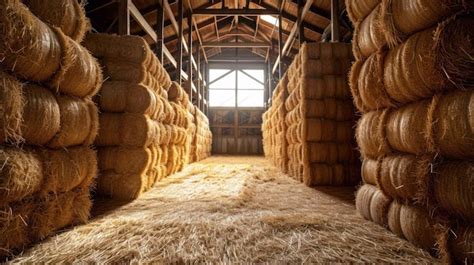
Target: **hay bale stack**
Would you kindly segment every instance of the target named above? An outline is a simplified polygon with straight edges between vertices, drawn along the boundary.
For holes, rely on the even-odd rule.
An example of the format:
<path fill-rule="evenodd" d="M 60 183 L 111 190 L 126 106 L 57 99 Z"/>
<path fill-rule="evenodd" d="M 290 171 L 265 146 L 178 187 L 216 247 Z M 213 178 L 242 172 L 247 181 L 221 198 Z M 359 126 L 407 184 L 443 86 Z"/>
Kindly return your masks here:
<path fill-rule="evenodd" d="M 472 5 L 456 1 L 400 0 L 382 1 L 377 5 L 372 1 L 347 1 L 356 30 L 353 50 L 358 60 L 351 68 L 350 83 L 355 105 L 363 115 L 357 125 L 356 136 L 362 155 L 363 163 L 362 172 L 365 185 L 360 189 L 361 196 L 367 193 L 365 186 L 374 184 L 380 192 L 394 200 L 388 211 L 388 227 L 396 234 L 434 253 L 436 249 L 436 242 L 440 243 L 437 250 L 444 258 L 451 257 L 454 261 L 467 260 L 470 244 L 447 242 L 446 231 L 450 224 L 474 222 L 472 167 L 474 155 L 474 93 L 469 89 L 474 83 L 472 78 L 473 30 L 462 30 L 474 23 L 473 17 L 465 9 L 472 9 Z M 358 208 L 362 216 L 367 217 L 367 209 Z M 453 250 L 452 244 L 460 246 Z M 369 15 L 369 7 L 373 8 Z"/>
<path fill-rule="evenodd" d="M 288 171 L 290 175 L 310 186 L 323 185 L 354 185 L 358 183 L 360 178 L 359 169 L 353 136 L 354 108 L 350 99 L 350 93 L 347 83 L 347 74 L 352 58 L 350 45 L 339 43 L 319 43 L 317 44 L 305 44 L 288 70 L 288 84 L 283 90 L 287 90 L 288 95 L 281 107 L 284 107 L 284 111 L 278 111 L 280 106 L 273 104 L 274 113 L 271 118 L 277 134 L 282 131 L 280 127 L 284 126 L 287 141 Z M 274 101 L 278 102 L 283 95 L 276 90 Z M 278 148 L 277 152 L 281 150 L 281 142 L 275 142 L 274 148 Z"/>
<path fill-rule="evenodd" d="M 194 114 L 194 119 L 196 123 L 196 131 L 194 139 L 192 142 L 192 146 L 193 151 L 191 154 L 191 161 L 200 161 L 210 156 L 211 156 L 212 142 L 212 135 L 209 124 L 209 120 L 205 114 L 194 105 L 195 111 L 194 109 L 195 116 Z"/>
<path fill-rule="evenodd" d="M 99 134 L 95 142 L 99 149 L 99 163 L 100 175 L 97 186 L 98 194 L 108 196 L 118 200 L 133 200 L 152 187 L 156 182 L 169 175 L 179 171 L 187 164 L 192 141 L 191 134 L 194 129 L 189 111 L 190 102 L 184 90 L 176 83 L 172 83 L 168 74 L 143 38 L 132 36 L 120 36 L 104 34 L 89 34 L 86 38 L 84 43 L 91 51 L 103 63 L 108 80 L 104 83 L 100 90 L 99 106 L 101 111 Z"/>

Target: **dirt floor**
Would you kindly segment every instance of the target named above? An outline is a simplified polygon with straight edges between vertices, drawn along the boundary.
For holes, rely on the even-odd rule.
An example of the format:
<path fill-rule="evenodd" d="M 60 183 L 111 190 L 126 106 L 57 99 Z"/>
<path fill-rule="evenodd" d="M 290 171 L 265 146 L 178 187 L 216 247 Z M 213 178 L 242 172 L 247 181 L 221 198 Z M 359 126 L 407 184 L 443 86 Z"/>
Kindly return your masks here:
<path fill-rule="evenodd" d="M 222 263 L 275 262 L 308 263 L 321 262 L 408 263 L 437 263 L 429 254 L 400 239 L 382 227 L 363 219 L 356 213 L 354 205 L 354 188 L 309 188 L 281 173 L 261 157 L 213 157 L 204 161 L 190 165 L 182 172 L 169 177 L 161 182 L 153 189 L 134 202 L 121 206 L 98 202 L 94 212 L 98 215 L 87 224 L 59 234 L 28 250 L 13 261 L 31 263 L 88 262 L 111 263 L 146 262 L 187 263 L 201 262 Z"/>

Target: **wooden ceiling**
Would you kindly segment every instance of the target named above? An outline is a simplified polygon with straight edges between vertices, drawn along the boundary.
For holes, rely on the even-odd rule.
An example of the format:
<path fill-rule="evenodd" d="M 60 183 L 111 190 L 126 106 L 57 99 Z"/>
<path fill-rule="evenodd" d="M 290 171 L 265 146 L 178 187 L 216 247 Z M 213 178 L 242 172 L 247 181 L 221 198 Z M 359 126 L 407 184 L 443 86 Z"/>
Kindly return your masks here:
<path fill-rule="evenodd" d="M 265 43 L 268 47 L 244 48 L 267 60 L 275 60 L 278 55 L 278 26 L 266 20 L 261 16 L 217 16 L 202 15 L 193 17 L 192 35 L 193 39 L 193 54 L 199 47 L 198 43 L 217 42 L 250 42 Z M 184 0 L 184 17 L 183 21 L 184 37 L 188 38 L 189 28 L 187 16 L 189 9 L 221 9 L 224 1 L 224 8 L 233 9 L 263 9 L 277 11 L 282 11 L 282 40 L 284 44 L 287 40 L 290 32 L 297 20 L 298 8 L 298 0 L 226 0 L 222 1 L 202 0 Z M 302 23 L 304 30 L 304 37 L 306 41 L 313 42 L 322 41 L 323 32 L 327 33 L 330 20 L 331 0 L 314 0 Z M 93 0 L 86 5 L 86 10 L 91 20 L 94 30 L 101 32 L 118 33 L 118 0 Z M 131 0 L 150 25 L 154 27 L 157 22 L 157 12 L 160 0 Z M 178 33 L 169 17 L 165 11 L 164 43 L 175 59 L 178 57 Z M 130 29 L 131 34 L 143 36 L 154 47 L 154 42 L 151 37 L 147 35 L 140 25 L 131 18 Z M 236 48 L 206 47 L 201 49 L 203 57 L 206 60 L 226 50 Z M 341 36 L 347 36 L 351 34 L 350 23 L 346 23 L 345 12 L 341 12 L 342 19 L 340 24 Z M 174 18 L 178 20 L 178 0 L 168 0 L 169 6 L 174 14 Z M 295 41 L 288 53 L 288 57 L 292 57 L 298 52 L 298 42 Z M 339 11 L 344 9 L 344 0 L 339 0 Z M 165 65 L 169 63 L 165 61 Z"/>

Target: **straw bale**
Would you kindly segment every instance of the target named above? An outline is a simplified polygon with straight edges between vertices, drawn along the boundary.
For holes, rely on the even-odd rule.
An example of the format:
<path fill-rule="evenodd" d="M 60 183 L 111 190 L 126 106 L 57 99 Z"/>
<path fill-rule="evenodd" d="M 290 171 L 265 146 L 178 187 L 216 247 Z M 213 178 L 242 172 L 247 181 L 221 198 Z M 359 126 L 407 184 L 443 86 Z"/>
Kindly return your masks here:
<path fill-rule="evenodd" d="M 52 93 L 48 90 L 42 87 L 32 84 L 28 84 L 24 86 L 23 93 L 25 103 L 23 113 L 23 119 L 21 129 L 22 135 L 26 143 L 33 145 L 44 145 L 51 141 L 60 132 L 61 122 L 61 106 L 57 103 L 59 103 Z"/>
<path fill-rule="evenodd" d="M 30 243 L 29 232 L 29 228 L 30 222 L 28 221 L 34 206 L 31 201 L 25 200 L 9 205 L 0 206 L 0 257 L 4 256 L 8 256 L 12 254 L 12 251 L 21 250 L 26 245 Z"/>
<path fill-rule="evenodd" d="M 376 158 L 390 153 L 391 149 L 387 141 L 385 134 L 385 125 L 387 117 L 387 111 L 372 111 L 362 116 L 358 123 L 355 136 L 362 155 L 368 158 Z"/>
<path fill-rule="evenodd" d="M 372 220 L 371 213 L 371 202 L 376 192 L 378 192 L 377 188 L 374 186 L 366 184 L 366 185 L 361 186 L 357 192 L 355 202 L 356 208 L 360 215 L 367 220 Z"/>
<path fill-rule="evenodd" d="M 102 86 L 100 91 L 99 104 L 101 110 L 107 112 L 124 112 L 146 114 L 152 117 L 159 115 L 162 111 L 161 101 L 158 101 L 157 96 L 149 87 L 139 84 L 135 84 L 127 82 L 113 81 L 106 81 Z"/>
<path fill-rule="evenodd" d="M 371 220 L 376 223 L 380 225 L 385 227 L 388 226 L 388 213 L 390 205 L 392 202 L 392 198 L 386 195 L 382 192 L 380 190 L 376 189 L 371 199 L 370 204 L 370 212 Z"/>
<path fill-rule="evenodd" d="M 133 200 L 139 197 L 145 190 L 148 184 L 148 176 L 144 173 L 132 173 L 128 174 L 124 173 L 116 173 L 112 171 L 103 171 L 97 181 L 97 192 L 103 195 L 106 195 L 118 200 L 123 200 L 128 201 Z"/>
<path fill-rule="evenodd" d="M 448 248 L 452 255 L 454 263 L 463 264 L 472 264 L 474 261 L 474 228 L 471 223 L 471 225 L 467 225 L 463 224 L 465 225 L 460 225 L 451 231 L 450 232 L 450 237 L 448 243 Z"/>
<path fill-rule="evenodd" d="M 360 20 L 364 19 L 367 15 L 369 15 L 374 8 L 382 1 L 380 0 L 345 0 L 345 4 L 349 17 L 353 23 L 355 23 Z"/>
<path fill-rule="evenodd" d="M 392 202 L 389 208 L 388 215 L 387 220 L 388 218 L 388 227 L 393 233 L 402 238 L 404 238 L 404 235 L 402 230 L 401 223 L 400 215 L 402 206 L 401 204 L 396 201 Z"/>
<path fill-rule="evenodd" d="M 80 97 L 86 97 L 95 95 L 98 91 L 103 81 L 103 77 L 101 68 L 97 60 L 90 54 L 88 50 L 58 30 L 57 31 L 61 41 L 62 49 L 62 56 L 61 67 L 50 82 L 50 85 L 59 92 L 70 95 Z"/>
<path fill-rule="evenodd" d="M 361 171 L 362 178 L 365 184 L 377 185 L 377 181 L 379 177 L 380 170 L 380 166 L 381 162 L 378 160 L 366 158 L 364 158 L 362 162 L 362 166 Z"/>
<path fill-rule="evenodd" d="M 372 54 L 383 48 L 386 44 L 384 33 L 381 23 L 382 17 L 382 10 L 381 5 L 377 5 L 366 18 L 361 21 L 356 23 L 355 28 L 353 44 L 353 52 L 358 61 L 368 57 Z"/>
<path fill-rule="evenodd" d="M 343 59 L 352 59 L 352 52 L 351 45 L 347 43 L 339 42 L 341 43 L 324 43 L 320 42 L 316 43 L 311 43 L 305 42 L 300 50 L 298 55 L 303 62 L 306 59 L 332 59 L 336 58 Z"/>
<path fill-rule="evenodd" d="M 60 130 L 53 139 L 49 142 L 48 147 L 53 148 L 59 148 L 78 145 L 89 145 L 93 143 L 99 129 L 98 116 L 98 110 L 94 103 L 91 99 L 81 99 L 69 96 L 62 95 L 57 97 L 57 101 L 60 109 Z"/>
<path fill-rule="evenodd" d="M 325 75 L 346 75 L 350 68 L 351 64 L 349 59 L 344 59 L 337 58 L 333 59 L 321 59 L 323 60 L 315 59 L 304 59 L 298 71 L 298 76 L 306 78 L 316 78 L 321 77 Z"/>
<path fill-rule="evenodd" d="M 0 169 L 0 205 L 15 201 L 18 201 L 40 190 L 43 179 L 43 165 L 41 159 L 37 154 L 33 152 L 12 147 L 6 147 L 1 149 L 0 150 L 0 163 L 2 166 Z"/>
<path fill-rule="evenodd" d="M 86 17 L 84 6 L 75 0 L 58 1 L 54 0 L 24 0 L 25 5 L 27 5 L 31 12 L 41 19 L 43 21 L 49 25 L 59 27 L 67 36 L 71 37 L 74 41 L 81 42 L 86 32 L 90 28 L 90 23 Z"/>
<path fill-rule="evenodd" d="M 142 114 L 126 113 L 104 113 L 99 116 L 101 126 L 95 142 L 96 146 L 118 146 L 118 145 L 134 147 L 145 147 L 150 145 L 157 141 L 162 133 L 159 128 L 159 123 Z"/>
<path fill-rule="evenodd" d="M 451 162 L 442 163 L 437 167 L 435 169 L 435 174 L 433 178 L 433 195 L 438 205 L 449 212 L 465 219 L 471 222 L 474 221 L 474 163 L 467 161 L 455 161 Z"/>
<path fill-rule="evenodd" d="M 152 151 L 148 148 L 136 148 L 114 147 L 103 147 L 98 149 L 98 166 L 101 171 L 105 171 L 110 170 L 122 174 L 144 174 L 149 169 L 152 159 Z"/>
<path fill-rule="evenodd" d="M 15 143 L 19 143 L 23 138 L 21 134 L 21 127 L 25 102 L 25 99 L 23 93 L 23 85 L 16 79 L 12 76 L 0 70 L 0 107 L 2 110 L 2 115 L 0 115 L 0 141 L 3 142 L 9 141 Z"/>
<path fill-rule="evenodd" d="M 352 139 L 352 126 L 351 122 L 347 122 L 345 121 L 339 122 L 331 120 L 319 119 L 313 119 L 309 118 L 311 119 L 306 119 L 307 123 L 307 141 L 325 141 L 346 142 L 350 142 Z"/>
<path fill-rule="evenodd" d="M 99 33 L 87 34 L 83 45 L 88 48 L 95 57 L 102 58 L 116 58 L 128 63 L 139 64 L 146 64 L 150 58 L 149 49 L 145 39 L 138 36 L 129 35 L 125 36 L 120 36 L 111 34 Z"/>
<path fill-rule="evenodd" d="M 76 188 L 84 188 L 88 191 L 97 174 L 97 156 L 95 151 L 88 147 L 73 147 L 68 149 L 56 150 L 41 149 L 39 152 L 40 157 L 43 162 L 43 168 L 44 180 L 41 186 L 40 193 L 44 196 L 48 194 L 55 193 L 55 194 L 70 191 Z"/>
<path fill-rule="evenodd" d="M 46 81 L 54 75 L 60 66 L 62 55 L 62 51 L 59 39 L 55 32 L 31 13 L 19 0 L 5 0 L 0 2 L 0 34 L 2 37 L 0 44 L 0 60 L 4 69 L 11 71 L 22 78 L 34 81 Z"/>
<path fill-rule="evenodd" d="M 310 163 L 309 168 L 305 165 L 303 177 L 303 182 L 308 186 L 343 186 L 347 185 L 348 186 L 357 184 L 360 180 L 360 166 L 355 164 L 349 163 L 323 164 L 325 163 Z"/>
<path fill-rule="evenodd" d="M 435 232 L 436 231 L 435 226 L 437 222 L 433 218 L 429 216 L 428 212 L 424 209 L 418 207 L 403 205 L 400 209 L 400 221 L 401 227 L 403 234 L 406 239 L 414 244 L 427 250 L 436 250 L 436 244 L 437 240 Z"/>

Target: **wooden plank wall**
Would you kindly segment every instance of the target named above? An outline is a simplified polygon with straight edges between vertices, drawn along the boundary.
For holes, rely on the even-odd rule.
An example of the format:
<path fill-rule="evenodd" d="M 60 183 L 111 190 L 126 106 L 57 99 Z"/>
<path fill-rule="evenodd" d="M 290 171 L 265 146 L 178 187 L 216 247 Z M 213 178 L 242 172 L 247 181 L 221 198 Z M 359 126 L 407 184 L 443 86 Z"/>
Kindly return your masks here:
<path fill-rule="evenodd" d="M 210 126 L 213 134 L 213 154 L 244 155 L 263 155 L 262 135 L 261 131 L 263 108 L 211 108 L 209 111 Z"/>

